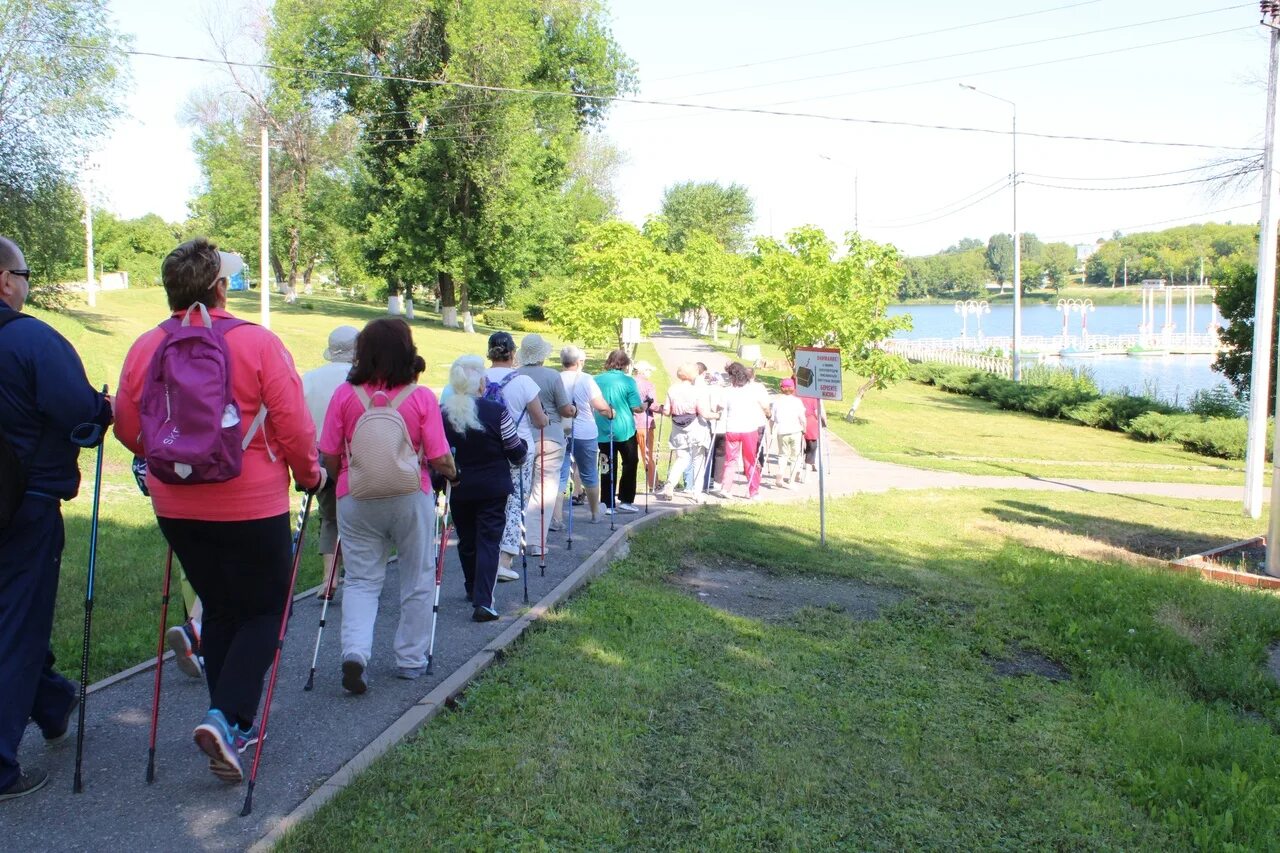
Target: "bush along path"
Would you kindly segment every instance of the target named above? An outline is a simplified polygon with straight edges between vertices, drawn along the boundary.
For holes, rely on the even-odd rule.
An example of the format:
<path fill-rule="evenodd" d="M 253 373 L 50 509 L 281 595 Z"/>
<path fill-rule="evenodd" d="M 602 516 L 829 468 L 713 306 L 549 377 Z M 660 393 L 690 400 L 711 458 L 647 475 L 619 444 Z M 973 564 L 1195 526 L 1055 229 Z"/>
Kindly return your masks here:
<path fill-rule="evenodd" d="M 1017 476 L 987 476 L 930 470 L 866 459 L 839 437 L 828 431 L 831 465 L 826 480 L 827 495 L 832 497 L 897 489 L 945 489 L 968 488 L 1040 491 L 1074 491 L 1104 494 L 1155 495 L 1170 497 L 1227 500 L 1241 499 L 1242 489 L 1237 486 L 1065 478 L 1037 478 Z M 717 372 L 731 358 L 716 350 L 688 329 L 674 322 L 664 320 L 661 333 L 650 339 L 671 376 L 681 363 L 701 361 Z M 762 482 L 762 494 L 768 499 L 788 501 L 816 499 L 818 495 L 818 478 L 812 476 L 794 490 L 778 493 L 770 490 L 768 478 Z M 659 446 L 658 453 L 666 453 L 665 448 Z M 828 417 L 840 417 L 832 411 Z"/>

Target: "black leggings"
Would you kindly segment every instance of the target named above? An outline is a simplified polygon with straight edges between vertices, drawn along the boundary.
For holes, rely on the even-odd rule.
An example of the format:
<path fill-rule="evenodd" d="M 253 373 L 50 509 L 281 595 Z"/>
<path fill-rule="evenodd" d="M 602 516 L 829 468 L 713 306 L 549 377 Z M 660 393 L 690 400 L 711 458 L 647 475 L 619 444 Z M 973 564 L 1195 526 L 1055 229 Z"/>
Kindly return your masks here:
<path fill-rule="evenodd" d="M 476 606 L 494 607 L 494 593 L 499 557 L 499 547 L 505 524 L 506 495 L 471 501 L 452 499 L 451 504 L 452 517 L 458 536 L 457 554 L 462 567 L 466 592 Z"/>
<path fill-rule="evenodd" d="M 615 504 L 615 482 L 616 484 L 616 500 L 626 504 L 634 504 L 637 484 L 638 450 L 636 437 L 633 435 L 625 441 L 616 441 L 612 443 L 615 458 L 608 460 L 608 465 L 601 465 L 601 494 L 606 506 L 613 508 Z M 607 459 L 609 455 L 610 441 L 598 442 L 600 455 Z M 619 477 L 615 477 L 614 473 L 617 469 L 619 456 L 621 460 L 621 469 Z"/>
<path fill-rule="evenodd" d="M 291 556 L 290 514 L 286 513 L 263 519 L 227 522 L 158 518 L 159 526 L 204 606 L 201 641 L 211 708 L 221 711 L 230 723 L 251 726 L 257 714 L 265 675 L 273 660 L 281 621 L 290 592 Z"/>
<path fill-rule="evenodd" d="M 804 441 L 804 460 L 806 464 L 816 466 L 818 442 L 816 439 L 806 439 Z"/>

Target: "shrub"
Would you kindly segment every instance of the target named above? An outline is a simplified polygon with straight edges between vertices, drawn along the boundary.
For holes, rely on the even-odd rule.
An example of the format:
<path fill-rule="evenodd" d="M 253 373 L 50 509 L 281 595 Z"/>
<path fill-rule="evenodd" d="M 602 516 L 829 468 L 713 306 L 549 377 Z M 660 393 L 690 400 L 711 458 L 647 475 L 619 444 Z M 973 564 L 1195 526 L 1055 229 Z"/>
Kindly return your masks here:
<path fill-rule="evenodd" d="M 1207 418 L 1239 418 L 1245 414 L 1245 408 L 1243 404 L 1225 383 L 1220 383 L 1213 388 L 1194 392 L 1188 403 L 1188 410 L 1194 414 Z"/>
<path fill-rule="evenodd" d="M 1186 425 L 1176 436 L 1178 443 L 1186 450 L 1208 456 L 1229 459 L 1243 459 L 1245 455 L 1247 432 L 1247 421 L 1242 418 L 1211 418 Z"/>
<path fill-rule="evenodd" d="M 1188 426 L 1199 422 L 1199 417 L 1188 414 L 1168 414 L 1156 412 L 1149 412 L 1131 420 L 1126 431 L 1137 439 L 1147 441 L 1164 441 L 1179 440 L 1183 432 Z"/>
<path fill-rule="evenodd" d="M 1172 414 L 1176 412 L 1175 408 L 1164 403 L 1147 397 L 1124 394 L 1108 394 L 1096 399 L 1080 403 L 1065 411 L 1065 417 L 1087 426 L 1118 431 L 1125 431 L 1133 419 L 1149 412 L 1161 414 Z"/>
<path fill-rule="evenodd" d="M 484 324 L 494 328 L 515 331 L 523 331 L 521 312 L 510 309 L 488 308 L 483 313 L 482 318 Z"/>

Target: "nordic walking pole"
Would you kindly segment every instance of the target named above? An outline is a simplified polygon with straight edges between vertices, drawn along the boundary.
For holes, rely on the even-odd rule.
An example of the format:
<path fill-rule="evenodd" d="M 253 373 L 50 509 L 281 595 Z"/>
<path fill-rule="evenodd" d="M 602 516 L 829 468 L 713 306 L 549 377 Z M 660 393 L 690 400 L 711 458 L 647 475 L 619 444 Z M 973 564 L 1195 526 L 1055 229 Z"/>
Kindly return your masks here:
<path fill-rule="evenodd" d="M 545 577 L 546 561 L 546 528 L 545 509 L 546 505 L 545 460 L 545 427 L 539 429 L 540 437 L 539 464 L 539 513 L 540 535 L 540 549 L 539 560 L 540 576 Z"/>
<path fill-rule="evenodd" d="M 610 531 L 614 532 L 617 509 L 617 502 L 616 497 L 618 485 L 618 473 L 615 467 L 613 418 L 611 416 L 609 427 L 610 436 L 609 443 L 609 457 L 608 461 L 610 477 L 609 501 L 610 505 Z"/>
<path fill-rule="evenodd" d="M 433 665 L 435 636 L 438 619 L 440 594 L 447 546 L 451 528 L 450 519 L 452 483 L 447 481 L 442 499 L 443 505 L 439 512 L 439 524 L 440 535 L 435 572 L 435 585 L 431 627 L 430 632 L 426 668 L 426 674 L 431 674 Z"/>
<path fill-rule="evenodd" d="M 646 480 L 645 487 L 645 514 L 649 515 L 649 508 L 652 478 L 656 475 L 656 470 L 651 471 L 650 459 L 652 455 L 649 451 L 652 446 L 647 447 L 642 449 L 644 475 Z M 653 421 L 651 405 L 647 403 L 645 409 L 646 421 Z M 653 440 L 652 425 L 646 433 L 647 444 Z"/>
<path fill-rule="evenodd" d="M 162 594 L 159 635 L 156 660 L 149 746 L 148 761 L 146 772 L 146 783 L 153 783 L 155 778 L 155 762 L 160 693 L 163 668 L 163 657 L 167 624 L 167 614 L 170 597 L 173 556 L 173 550 L 170 546 L 167 551 L 162 589 Z"/>
<path fill-rule="evenodd" d="M 519 483 L 519 504 L 520 508 L 519 523 L 519 546 L 521 551 L 523 592 L 524 604 L 529 602 L 527 575 L 528 575 L 526 539 L 526 533 L 524 521 L 525 515 L 525 465 L 522 460 L 521 465 Z"/>
<path fill-rule="evenodd" d="M 82 770 L 83 745 L 84 739 L 92 613 L 93 609 L 95 576 L 104 446 L 103 428 L 96 424 L 82 424 L 73 431 L 72 441 L 85 448 L 97 442 L 97 452 L 86 587 L 85 608 L 77 732 L 77 741 L 73 788 L 73 793 L 81 793 L 83 789 Z M 104 384 L 102 390 L 103 395 L 107 395 L 108 387 Z"/>
<path fill-rule="evenodd" d="M 249 816 L 252 812 L 252 798 L 261 759 L 273 696 L 279 669 L 283 646 L 291 614 L 294 588 L 296 584 L 301 560 L 302 548 L 306 526 L 309 518 L 314 492 L 307 491 L 296 537 L 293 546 L 293 559 L 291 576 L 277 640 L 277 644 L 266 693 L 266 700 L 262 710 L 262 721 L 249 779 L 241 816 Z"/>
<path fill-rule="evenodd" d="M 565 463 L 569 464 L 568 499 L 566 503 L 566 511 L 568 515 L 567 530 L 566 550 L 571 551 L 573 539 L 573 522 L 574 510 L 573 499 L 574 495 L 573 488 L 573 458 L 574 436 L 571 428 L 568 438 L 568 448 Z M 560 494 L 557 499 L 564 496 Z"/>
<path fill-rule="evenodd" d="M 304 691 L 311 691 L 314 686 L 314 678 L 317 668 L 318 658 L 323 632 L 326 625 L 327 610 L 336 591 L 335 589 L 339 572 L 339 563 L 341 556 L 341 539 L 336 542 L 332 563 L 333 569 L 331 576 L 326 579 L 325 589 L 316 641 L 313 653 L 313 658 L 308 678 L 304 686 Z"/>

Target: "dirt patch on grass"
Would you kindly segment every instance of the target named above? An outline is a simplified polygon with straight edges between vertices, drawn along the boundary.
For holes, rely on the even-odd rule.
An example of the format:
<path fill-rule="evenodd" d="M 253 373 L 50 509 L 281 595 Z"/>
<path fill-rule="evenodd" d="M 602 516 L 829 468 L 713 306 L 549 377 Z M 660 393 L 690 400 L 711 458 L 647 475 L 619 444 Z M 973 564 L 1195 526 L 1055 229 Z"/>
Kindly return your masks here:
<path fill-rule="evenodd" d="M 1156 621 L 1170 628 L 1173 632 L 1194 645 L 1202 647 L 1207 645 L 1207 628 L 1204 624 L 1192 621 L 1173 604 L 1165 604 L 1158 609 L 1155 615 Z"/>
<path fill-rule="evenodd" d="M 1118 562 L 1141 567 L 1162 567 L 1166 561 L 1147 555 L 1143 550 L 1151 547 L 1147 543 L 1136 549 L 1131 549 L 1076 533 L 1045 527 L 1037 527 L 984 520 L 972 523 L 971 528 L 984 533 L 1002 536 L 1023 545 L 1089 560 L 1104 562 Z M 1165 547 L 1161 550 L 1172 550 L 1172 547 Z"/>
<path fill-rule="evenodd" d="M 1009 657 L 999 658 L 987 656 L 987 661 L 996 675 L 1007 678 L 1021 677 L 1031 675 L 1039 676 L 1055 682 L 1069 681 L 1071 676 L 1068 670 L 1060 664 L 1037 652 L 1015 646 Z"/>
<path fill-rule="evenodd" d="M 786 620 L 805 608 L 817 608 L 843 614 L 858 620 L 876 619 L 883 608 L 901 601 L 906 596 L 902 592 L 849 579 L 775 574 L 751 565 L 734 563 L 712 566 L 700 564 L 687 564 L 670 581 L 709 606 L 739 615 L 770 621 Z"/>

